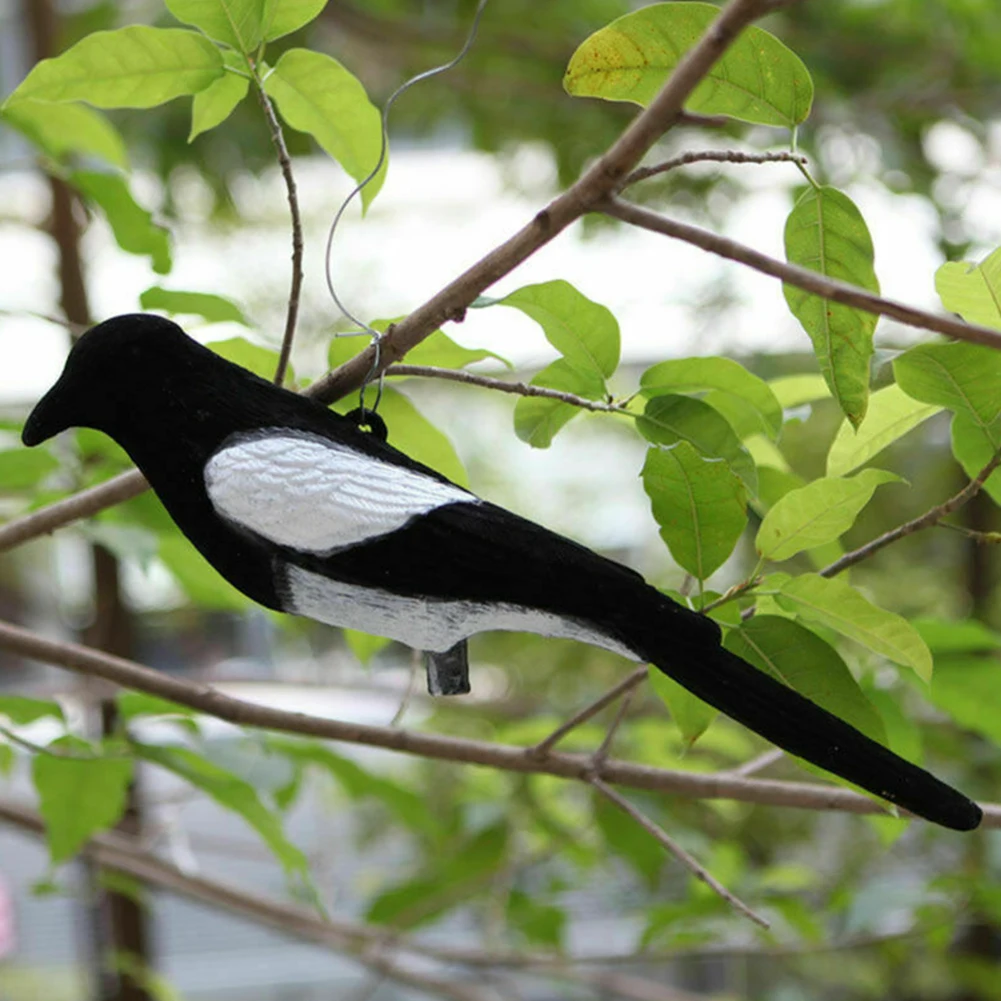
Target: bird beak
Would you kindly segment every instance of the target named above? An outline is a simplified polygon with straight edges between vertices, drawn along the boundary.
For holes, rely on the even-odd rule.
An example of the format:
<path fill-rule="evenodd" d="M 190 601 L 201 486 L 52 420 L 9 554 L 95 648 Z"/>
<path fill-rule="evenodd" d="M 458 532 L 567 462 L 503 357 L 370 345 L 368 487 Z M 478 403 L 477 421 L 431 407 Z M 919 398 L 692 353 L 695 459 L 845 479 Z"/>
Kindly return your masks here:
<path fill-rule="evenodd" d="M 34 407 L 23 427 L 21 438 L 24 445 L 31 447 L 42 443 L 70 426 L 59 406 L 60 386 L 58 381 Z"/>

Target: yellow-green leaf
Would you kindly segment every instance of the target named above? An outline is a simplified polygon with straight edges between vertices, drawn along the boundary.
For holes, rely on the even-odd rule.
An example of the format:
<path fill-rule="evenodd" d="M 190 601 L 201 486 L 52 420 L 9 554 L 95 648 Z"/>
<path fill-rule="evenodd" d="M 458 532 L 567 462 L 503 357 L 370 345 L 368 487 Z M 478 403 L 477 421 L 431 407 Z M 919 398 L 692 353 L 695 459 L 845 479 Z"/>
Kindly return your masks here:
<path fill-rule="evenodd" d="M 99 112 L 83 104 L 58 104 L 46 101 L 25 99 L 12 102 L 0 109 L 0 119 L 23 134 L 48 156 L 55 160 L 62 160 L 74 153 L 99 157 L 111 165 L 127 169 L 128 157 L 123 139 L 115 127 Z"/>
<path fill-rule="evenodd" d="M 802 619 L 824 625 L 897 663 L 910 668 L 925 681 L 930 680 L 933 668 L 932 657 L 927 645 L 914 627 L 900 616 L 874 605 L 857 590 L 839 578 L 825 579 L 813 573 L 785 580 L 780 585 L 777 600 L 780 607 Z"/>
<path fill-rule="evenodd" d="M 992 252 L 985 260 L 978 264 L 967 262 L 946 262 L 937 270 L 935 277 L 935 287 L 946 310 L 957 313 L 968 322 L 1001 329 L 1001 247 Z"/>
<path fill-rule="evenodd" d="M 563 86 L 572 95 L 648 105 L 687 52 L 706 34 L 719 14 L 719 8 L 709 3 L 680 2 L 653 4 L 619 18 L 584 41 L 570 59 Z M 807 118 L 813 99 L 813 83 L 803 62 L 776 37 L 753 25 L 745 29 L 699 83 L 684 105 L 691 112 L 727 115 L 740 120 L 759 124 L 793 127 Z"/>

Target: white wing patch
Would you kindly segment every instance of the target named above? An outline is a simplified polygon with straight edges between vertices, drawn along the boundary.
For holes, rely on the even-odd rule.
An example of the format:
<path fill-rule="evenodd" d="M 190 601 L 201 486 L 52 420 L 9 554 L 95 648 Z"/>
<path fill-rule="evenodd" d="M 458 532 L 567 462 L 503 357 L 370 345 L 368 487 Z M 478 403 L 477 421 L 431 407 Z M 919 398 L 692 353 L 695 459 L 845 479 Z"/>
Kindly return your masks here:
<path fill-rule="evenodd" d="M 205 466 L 205 484 L 210 501 L 218 514 L 277 544 L 306 552 L 319 553 L 358 544 L 397 530 L 413 518 L 452 502 L 479 503 L 478 498 L 458 487 L 372 457 L 315 435 L 277 430 L 259 437 L 248 437 L 218 451 Z"/>

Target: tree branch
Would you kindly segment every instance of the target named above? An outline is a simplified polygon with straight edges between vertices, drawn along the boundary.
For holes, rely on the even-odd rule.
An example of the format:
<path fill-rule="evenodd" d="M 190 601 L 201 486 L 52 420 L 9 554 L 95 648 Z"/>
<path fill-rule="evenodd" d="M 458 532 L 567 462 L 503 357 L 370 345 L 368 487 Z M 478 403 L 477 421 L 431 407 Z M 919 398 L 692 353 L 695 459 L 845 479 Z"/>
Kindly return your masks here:
<path fill-rule="evenodd" d="M 292 233 L 292 268 L 285 326 L 278 362 L 273 380 L 275 384 L 281 386 L 285 380 L 297 323 L 303 277 L 303 260 L 304 244 L 297 190 L 290 158 L 282 129 L 270 100 L 261 81 L 252 67 L 258 97 L 269 127 L 272 142 L 275 148 L 285 185 L 290 210 Z"/>
<path fill-rule="evenodd" d="M 595 208 L 607 215 L 632 225 L 684 241 L 827 299 L 872 313 L 890 317 L 905 325 L 933 331 L 961 340 L 1001 349 L 1001 334 L 989 328 L 967 323 L 954 318 L 925 311 L 874 294 L 860 287 L 827 277 L 817 272 L 773 258 L 745 245 L 692 225 L 675 220 L 619 199 L 609 198 Z"/>
<path fill-rule="evenodd" d="M 0 622 L 0 646 L 37 660 L 108 680 L 120 686 L 158 696 L 235 724 L 382 748 L 432 759 L 482 765 L 512 772 L 546 774 L 589 783 L 596 773 L 606 783 L 658 792 L 667 792 L 695 799 L 723 799 L 820 811 L 842 811 L 857 814 L 885 814 L 885 808 L 877 801 L 842 787 L 737 777 L 723 773 L 710 774 L 669 770 L 618 760 L 607 761 L 596 771 L 591 756 L 551 751 L 540 757 L 534 749 L 390 727 L 382 727 L 318 717 L 277 709 L 228 696 L 208 685 L 198 684 L 77 644 L 48 639 L 13 624 Z M 984 805 L 984 828 L 1001 827 L 1001 805 Z"/>
<path fill-rule="evenodd" d="M 377 373 L 383 371 L 446 322 L 461 319 L 467 309 L 477 297 L 613 192 L 655 142 L 681 119 L 684 102 L 743 29 L 772 8 L 772 0 L 731 0 L 696 45 L 686 53 L 656 97 L 630 124 L 615 143 L 568 189 L 537 214 L 534 219 L 393 327 L 381 340 L 378 360 L 371 346 L 314 384 L 317 398 L 330 404 L 362 384 L 378 361 Z"/>
<path fill-rule="evenodd" d="M 767 929 L 771 928 L 769 922 L 737 897 L 717 880 L 691 855 L 684 849 L 661 828 L 625 798 L 598 778 L 594 777 L 589 782 L 603 796 L 628 815 L 653 837 L 674 857 L 697 878 L 740 913 L 761 927 Z"/>
<path fill-rule="evenodd" d="M 935 525 L 942 519 L 965 504 L 980 491 L 988 478 L 1001 464 L 1001 451 L 999 451 L 968 484 L 952 497 L 921 515 L 886 532 L 860 547 L 846 554 L 819 571 L 820 576 L 832 577 L 846 569 L 870 557 L 880 550 L 904 537 Z"/>
<path fill-rule="evenodd" d="M 386 376 L 435 378 L 528 397 L 539 397 L 557 400 L 590 411 L 620 413 L 633 416 L 627 408 L 617 404 L 592 400 L 570 393 L 546 387 L 533 385 L 522 382 L 512 382 L 463 370 L 396 363 L 386 370 Z"/>
<path fill-rule="evenodd" d="M 805 165 L 809 159 L 804 155 L 787 151 L 753 154 L 739 151 L 725 150 L 723 151 L 696 151 L 687 153 L 655 165 L 638 169 L 629 174 L 621 184 L 619 190 L 639 182 L 684 166 L 702 162 L 737 163 L 763 164 L 777 162 L 789 162 Z"/>

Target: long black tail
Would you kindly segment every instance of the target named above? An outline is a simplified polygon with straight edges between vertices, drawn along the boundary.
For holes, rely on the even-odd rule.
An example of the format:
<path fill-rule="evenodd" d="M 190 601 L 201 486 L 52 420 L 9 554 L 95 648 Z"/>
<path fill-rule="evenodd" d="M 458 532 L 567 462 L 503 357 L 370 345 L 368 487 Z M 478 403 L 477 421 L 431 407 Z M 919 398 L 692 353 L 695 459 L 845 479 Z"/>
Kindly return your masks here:
<path fill-rule="evenodd" d="M 784 750 L 845 779 L 913 813 L 948 828 L 964 831 L 978 827 L 983 811 L 970 799 L 924 770 L 912 764 L 791 689 L 724 649 L 705 628 L 689 629 L 678 613 L 678 606 L 651 589 L 642 609 L 633 607 L 630 627 L 623 629 L 620 621 L 617 631 L 637 653 L 694 694 Z"/>

